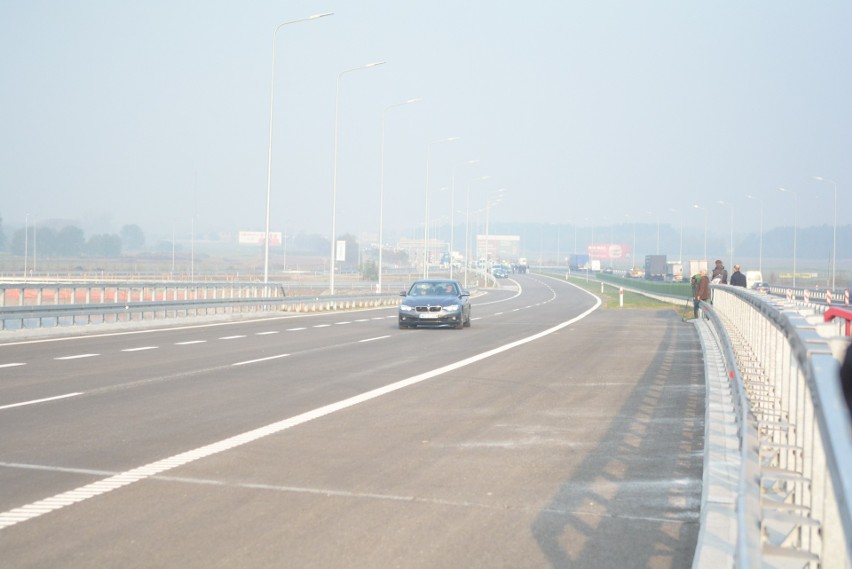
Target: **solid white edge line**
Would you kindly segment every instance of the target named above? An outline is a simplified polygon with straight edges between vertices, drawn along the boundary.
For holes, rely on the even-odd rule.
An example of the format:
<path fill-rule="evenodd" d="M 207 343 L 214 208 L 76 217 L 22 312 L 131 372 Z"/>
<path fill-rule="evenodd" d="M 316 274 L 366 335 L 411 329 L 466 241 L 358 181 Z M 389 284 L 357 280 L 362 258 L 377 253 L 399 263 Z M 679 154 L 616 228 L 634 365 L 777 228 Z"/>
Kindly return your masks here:
<path fill-rule="evenodd" d="M 238 366 L 250 364 L 260 362 L 277 359 L 289 356 L 291 354 L 281 354 L 279 355 L 271 356 L 252 360 L 240 362 L 232 364 L 232 366 Z"/>
<path fill-rule="evenodd" d="M 590 293 L 597 300 L 594 306 L 574 318 L 536 334 L 427 372 L 303 413 L 299 415 L 158 461 L 106 478 L 96 482 L 0 513 L 0 530 L 82 501 L 160 474 L 178 467 L 249 443 L 308 422 L 377 398 L 436 377 L 539 339 L 562 329 L 584 318 L 596 310 L 601 304 L 601 299 Z"/>
<path fill-rule="evenodd" d="M 80 392 L 76 392 L 57 396 L 34 400 L 27 401 L 8 405 L 0 406 L 0 410 L 8 409 L 30 405 L 46 402 L 54 401 L 81 395 L 84 393 Z"/>

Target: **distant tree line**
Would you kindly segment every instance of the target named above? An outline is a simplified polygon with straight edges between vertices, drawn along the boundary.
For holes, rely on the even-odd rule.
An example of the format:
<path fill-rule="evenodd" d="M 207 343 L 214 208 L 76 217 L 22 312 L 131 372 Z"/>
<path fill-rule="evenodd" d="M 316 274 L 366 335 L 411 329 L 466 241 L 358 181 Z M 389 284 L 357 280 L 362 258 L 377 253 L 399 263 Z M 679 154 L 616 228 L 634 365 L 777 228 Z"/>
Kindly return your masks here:
<path fill-rule="evenodd" d="M 144 233 L 138 225 L 132 224 L 123 226 L 119 234 L 94 234 L 86 238 L 83 230 L 73 225 L 66 225 L 57 230 L 53 227 L 34 225 L 18 229 L 7 239 L 3 226 L 3 221 L 0 217 L 0 251 L 5 251 L 13 255 L 21 256 L 35 252 L 40 256 L 63 257 L 119 257 L 124 250 L 141 250 L 145 243 Z"/>

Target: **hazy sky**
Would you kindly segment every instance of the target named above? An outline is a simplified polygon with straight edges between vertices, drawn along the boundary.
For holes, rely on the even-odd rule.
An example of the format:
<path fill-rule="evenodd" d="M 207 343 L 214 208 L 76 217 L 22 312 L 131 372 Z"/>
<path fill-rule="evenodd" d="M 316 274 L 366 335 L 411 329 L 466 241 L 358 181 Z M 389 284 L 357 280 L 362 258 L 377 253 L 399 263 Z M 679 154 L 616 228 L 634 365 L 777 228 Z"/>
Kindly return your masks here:
<path fill-rule="evenodd" d="M 329 11 L 333 16 L 283 27 L 276 39 L 271 229 L 330 234 L 334 155 L 336 85 L 342 71 L 380 60 L 387 64 L 343 75 L 340 90 L 337 189 L 338 232 L 378 231 L 382 115 L 389 106 L 420 96 L 422 101 L 385 112 L 385 231 L 414 230 L 423 221 L 427 152 L 430 148 L 431 219 L 451 215 L 450 191 L 439 192 L 456 173 L 455 210 L 465 211 L 468 186 L 473 177 L 491 175 L 470 185 L 471 210 L 483 208 L 488 192 L 507 187 L 503 201 L 491 210 L 491 220 L 603 225 L 631 220 L 669 220 L 703 227 L 704 215 L 693 203 L 708 207 L 712 233 L 727 234 L 729 214 L 718 200 L 733 204 L 738 231 L 757 230 L 759 205 L 745 194 L 763 199 L 766 228 L 793 224 L 793 198 L 776 190 L 779 185 L 798 192 L 798 225 L 830 224 L 833 187 L 811 179 L 816 174 L 839 182 L 838 211 L 852 210 L 852 3 L 779 1 L 414 1 L 76 1 L 0 0 L 0 214 L 6 227 L 21 225 L 26 214 L 41 220 L 61 218 L 118 230 L 123 224 L 138 223 L 150 233 L 188 230 L 194 215 L 197 230 L 262 230 L 264 224 L 273 30 L 279 23 Z M 452 143 L 429 144 L 452 135 L 462 138 Z"/>

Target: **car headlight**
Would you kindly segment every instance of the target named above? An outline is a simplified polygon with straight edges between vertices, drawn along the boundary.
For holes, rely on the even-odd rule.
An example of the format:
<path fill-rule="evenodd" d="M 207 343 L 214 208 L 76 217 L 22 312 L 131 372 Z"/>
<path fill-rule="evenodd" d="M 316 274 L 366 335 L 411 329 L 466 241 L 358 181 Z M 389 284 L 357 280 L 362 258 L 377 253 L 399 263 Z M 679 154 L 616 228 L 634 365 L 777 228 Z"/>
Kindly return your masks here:
<path fill-rule="evenodd" d="M 451 305 L 443 306 L 443 310 L 447 312 L 454 312 L 459 310 L 461 305 L 455 304 Z"/>
<path fill-rule="evenodd" d="M 414 307 L 402 304 L 399 306 L 399 310 L 402 311 L 409 312 L 414 310 Z"/>

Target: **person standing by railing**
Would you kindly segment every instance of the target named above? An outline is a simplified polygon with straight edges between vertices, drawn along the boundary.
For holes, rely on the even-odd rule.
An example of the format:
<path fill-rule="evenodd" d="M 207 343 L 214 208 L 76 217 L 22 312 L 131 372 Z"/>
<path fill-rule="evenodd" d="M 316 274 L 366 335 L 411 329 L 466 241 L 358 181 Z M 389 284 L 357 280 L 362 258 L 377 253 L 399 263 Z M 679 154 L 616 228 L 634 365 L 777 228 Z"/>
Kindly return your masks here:
<path fill-rule="evenodd" d="M 852 344 L 847 349 L 845 357 L 840 369 L 840 377 L 843 391 L 847 406 L 852 415 Z"/>
<path fill-rule="evenodd" d="M 740 264 L 735 264 L 733 268 L 734 270 L 730 277 L 730 284 L 733 286 L 738 286 L 743 288 L 747 288 L 747 281 L 746 277 L 740 270 Z"/>
<path fill-rule="evenodd" d="M 723 264 L 722 260 L 715 260 L 715 267 L 712 272 L 712 277 L 711 277 L 713 284 L 728 284 L 728 273 Z"/>
<path fill-rule="evenodd" d="M 709 300 L 710 294 L 710 282 L 705 269 L 702 269 L 699 273 L 694 291 L 694 317 L 698 319 L 700 302 Z"/>

